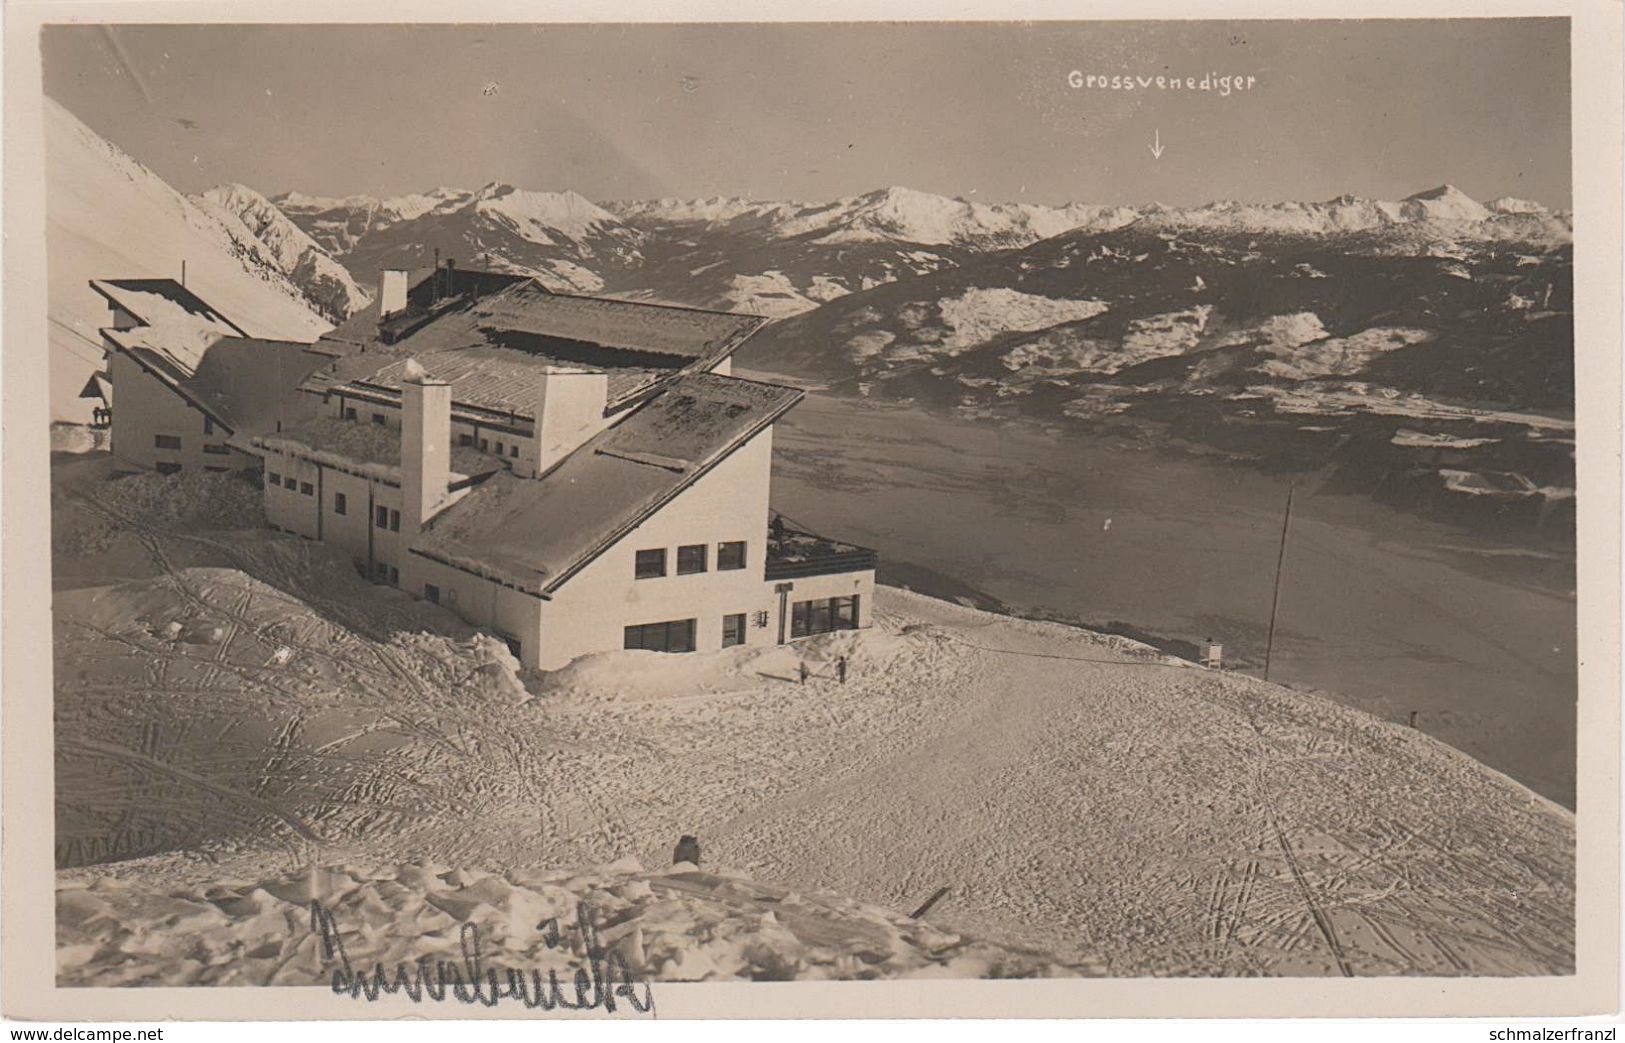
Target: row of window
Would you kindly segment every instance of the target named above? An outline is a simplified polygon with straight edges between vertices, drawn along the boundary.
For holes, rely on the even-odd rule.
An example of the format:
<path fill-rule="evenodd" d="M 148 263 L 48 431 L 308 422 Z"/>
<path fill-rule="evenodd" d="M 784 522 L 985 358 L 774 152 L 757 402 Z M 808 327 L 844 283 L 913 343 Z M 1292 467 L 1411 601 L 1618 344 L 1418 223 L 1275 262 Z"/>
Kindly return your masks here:
<path fill-rule="evenodd" d="M 180 462 L 164 461 L 155 462 L 155 469 L 157 473 L 165 475 L 177 474 L 183 472 L 183 466 Z M 228 466 L 206 465 L 203 470 L 214 473 L 227 473 L 232 469 Z"/>
<path fill-rule="evenodd" d="M 495 444 L 495 453 L 499 456 L 507 455 L 512 458 L 517 458 L 519 454 L 519 447 L 518 443 L 508 444 L 498 440 Z M 459 433 L 458 444 L 465 447 L 473 447 L 476 443 L 475 435 L 468 433 Z M 358 420 L 358 413 L 356 407 L 345 407 L 343 411 L 344 420 Z M 386 414 L 373 412 L 370 418 L 372 424 L 379 425 L 386 425 Z M 483 452 L 491 452 L 492 446 L 490 439 L 478 439 L 478 449 Z"/>
<path fill-rule="evenodd" d="M 343 411 L 343 418 L 352 421 L 358 420 L 358 413 L 356 407 L 345 407 Z M 371 414 L 370 420 L 372 424 L 381 426 L 386 424 L 386 414 L 375 412 Z"/>
<path fill-rule="evenodd" d="M 289 492 L 297 492 L 307 496 L 313 496 L 315 491 L 312 482 L 299 482 L 292 475 L 285 478 L 277 472 L 267 472 L 266 479 L 269 485 L 286 488 Z"/>
<path fill-rule="evenodd" d="M 374 523 L 377 529 L 400 532 L 401 511 L 380 505 L 376 507 Z M 291 475 L 284 479 L 278 472 L 267 472 L 267 482 L 273 486 L 284 487 L 291 491 L 296 490 L 304 495 L 314 495 L 314 486 L 308 482 L 297 482 Z M 348 513 L 347 494 L 335 491 L 333 501 L 333 514 L 346 517 Z"/>
<path fill-rule="evenodd" d="M 494 451 L 496 455 L 501 456 L 506 455 L 512 458 L 517 458 L 519 454 L 519 445 L 515 443 L 505 445 L 505 443 L 499 440 L 494 443 Z M 458 437 L 458 445 L 466 447 L 474 447 L 476 442 L 474 435 L 469 433 L 460 433 Z M 481 438 L 478 442 L 478 449 L 483 452 L 492 452 L 492 443 L 489 439 Z"/>
<path fill-rule="evenodd" d="M 636 579 L 660 578 L 668 575 L 668 552 L 666 547 L 636 551 L 634 573 Z M 678 546 L 676 556 L 676 574 L 681 575 L 703 573 L 709 570 L 709 547 L 706 543 Z M 717 543 L 716 566 L 717 571 L 737 570 L 746 568 L 746 541 L 728 541 Z"/>
<path fill-rule="evenodd" d="M 647 650 L 672 653 L 692 652 L 696 650 L 697 619 L 688 619 L 629 626 L 625 626 L 623 648 L 631 650 Z M 736 613 L 722 616 L 722 647 L 730 647 L 744 644 L 746 639 L 746 613 Z"/>
<path fill-rule="evenodd" d="M 859 595 L 796 602 L 792 607 L 791 637 L 801 637 L 841 630 L 857 630 Z"/>
<path fill-rule="evenodd" d="M 183 446 L 182 436 L 167 434 L 154 434 L 154 448 L 166 450 L 181 450 Z M 203 443 L 202 450 L 206 454 L 225 455 L 231 452 L 230 448 L 222 443 Z M 205 434 L 213 434 L 213 423 L 209 418 L 205 418 Z"/>
<path fill-rule="evenodd" d="M 791 637 L 802 637 L 842 630 L 852 630 L 858 627 L 859 595 L 796 602 L 792 610 Z M 696 651 L 696 619 L 687 619 L 628 626 L 624 628 L 624 648 L 677 653 Z M 723 615 L 721 646 L 725 648 L 744 644 L 746 640 L 747 618 L 745 612 Z M 757 612 L 757 626 L 767 626 L 767 612 Z"/>

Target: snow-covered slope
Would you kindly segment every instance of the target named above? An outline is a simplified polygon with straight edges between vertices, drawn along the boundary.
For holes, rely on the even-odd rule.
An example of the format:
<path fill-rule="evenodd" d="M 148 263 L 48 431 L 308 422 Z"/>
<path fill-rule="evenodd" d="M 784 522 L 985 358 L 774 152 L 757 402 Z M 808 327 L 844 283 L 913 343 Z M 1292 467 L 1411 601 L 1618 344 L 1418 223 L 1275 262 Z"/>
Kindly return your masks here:
<path fill-rule="evenodd" d="M 188 287 L 253 336 L 312 341 L 330 327 L 311 308 L 263 243 L 190 200 L 118 148 L 104 140 L 56 102 L 46 98 L 45 115 L 48 300 L 52 414 L 57 419 L 84 419 L 90 406 L 76 397 L 90 374 L 101 365 L 100 328 L 108 323 L 107 303 L 87 286 L 92 278 L 179 277 L 184 260 Z"/>
<path fill-rule="evenodd" d="M 200 473 L 108 479 L 106 458 L 83 457 L 55 468 L 52 494 L 60 939 L 63 968 L 104 981 L 239 980 L 273 972 L 311 860 L 320 863 L 314 891 L 356 934 L 355 958 L 392 962 L 420 937 L 472 921 L 503 954 L 532 957 L 533 905 L 589 900 L 611 945 L 641 925 L 644 974 L 792 977 L 991 973 L 960 932 L 1119 975 L 1560 974 L 1573 971 L 1573 816 L 1418 730 L 1235 673 L 1206 671 L 1127 638 L 1002 616 L 880 586 L 871 629 L 681 656 L 642 651 L 597 653 L 547 677 L 518 678 L 506 646 L 435 605 L 365 581 L 333 547 L 256 527 L 258 487 L 237 477 Z M 593 868 L 626 859 L 665 867 L 681 834 L 699 836 L 705 865 L 735 868 L 757 882 Z M 942 890 L 925 926 L 904 919 Z M 496 934 L 511 924 L 524 935 L 513 951 Z M 807 684 L 784 684 L 805 664 Z"/>
<path fill-rule="evenodd" d="M 1572 246 L 1544 239 L 1565 220 L 1547 211 L 1501 214 L 1444 190 L 1393 205 L 1352 200 L 1264 208 L 1208 207 L 1198 215 L 1205 223 L 1174 230 L 1172 210 L 1111 232 L 1075 231 L 1017 250 L 970 257 L 951 269 L 861 290 L 770 326 L 743 348 L 740 365 L 819 379 L 844 392 L 911 400 L 971 417 L 1039 419 L 1067 427 L 1108 423 L 1116 430 L 1229 450 L 1240 461 L 1266 461 L 1271 468 L 1349 464 L 1349 488 L 1365 488 L 1458 521 L 1464 509 L 1476 520 L 1520 531 L 1562 532 L 1566 509 L 1463 505 L 1439 493 L 1438 464 L 1391 440 L 1398 426 L 1425 418 L 1440 433 L 1491 439 L 1456 467 L 1519 474 L 1543 489 L 1573 488 L 1571 447 L 1540 435 L 1503 439 L 1505 425 L 1535 433 L 1550 425 L 1573 428 Z M 1504 241 L 1523 221 L 1531 236 Z"/>
<path fill-rule="evenodd" d="M 357 284 L 347 270 L 264 196 L 242 184 L 226 184 L 211 189 L 192 200 L 219 216 L 230 228 L 240 223 L 247 235 L 264 244 L 282 271 L 304 294 L 318 312 L 330 321 L 339 322 L 370 303 L 371 294 Z"/>

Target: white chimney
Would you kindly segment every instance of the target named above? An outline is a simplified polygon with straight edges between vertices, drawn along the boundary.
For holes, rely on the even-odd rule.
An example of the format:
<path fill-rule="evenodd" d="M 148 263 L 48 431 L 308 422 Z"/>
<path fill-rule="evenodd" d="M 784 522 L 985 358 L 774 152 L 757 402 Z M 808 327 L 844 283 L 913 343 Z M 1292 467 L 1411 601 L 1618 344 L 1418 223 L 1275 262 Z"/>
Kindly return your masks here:
<path fill-rule="evenodd" d="M 450 476 L 451 408 L 451 388 L 448 383 L 429 376 L 415 360 L 408 360 L 402 385 L 401 467 L 403 504 L 402 511 L 403 532 L 414 535 L 446 505 Z"/>
<path fill-rule="evenodd" d="M 543 369 L 534 401 L 534 437 L 523 449 L 515 471 L 523 476 L 540 477 L 608 424 L 604 414 L 607 403 L 607 376 L 604 372 L 548 366 Z"/>
<path fill-rule="evenodd" d="M 402 270 L 386 269 L 382 271 L 378 295 L 379 311 L 379 318 L 383 319 L 405 310 L 407 303 L 409 272 Z"/>

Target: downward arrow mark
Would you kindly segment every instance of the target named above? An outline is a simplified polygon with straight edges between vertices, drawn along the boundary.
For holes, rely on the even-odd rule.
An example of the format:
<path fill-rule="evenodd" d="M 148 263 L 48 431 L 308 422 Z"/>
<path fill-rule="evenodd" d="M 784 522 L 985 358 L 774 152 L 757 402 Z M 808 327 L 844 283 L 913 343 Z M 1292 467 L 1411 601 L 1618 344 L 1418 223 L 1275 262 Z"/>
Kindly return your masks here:
<path fill-rule="evenodd" d="M 1154 132 L 1154 143 L 1147 148 L 1152 152 L 1155 159 L 1159 159 L 1164 150 L 1160 143 L 1160 129 Z"/>

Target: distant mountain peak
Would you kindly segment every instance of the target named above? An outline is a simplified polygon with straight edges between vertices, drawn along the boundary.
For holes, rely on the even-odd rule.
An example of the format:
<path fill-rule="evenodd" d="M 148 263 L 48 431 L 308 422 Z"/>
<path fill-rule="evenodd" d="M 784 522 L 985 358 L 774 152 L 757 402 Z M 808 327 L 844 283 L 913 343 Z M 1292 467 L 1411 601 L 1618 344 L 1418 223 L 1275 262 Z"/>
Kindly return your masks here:
<path fill-rule="evenodd" d="M 494 180 L 487 183 L 474 192 L 473 196 L 476 201 L 501 198 L 515 193 L 517 189 L 513 185 L 503 182 Z M 450 190 L 437 189 L 433 194 Z"/>
<path fill-rule="evenodd" d="M 1487 209 L 1495 213 L 1504 214 L 1543 214 L 1550 213 L 1549 209 L 1538 202 L 1511 196 L 1502 196 L 1491 200 L 1484 204 Z"/>
<path fill-rule="evenodd" d="M 1435 187 L 1419 192 L 1407 197 L 1408 200 L 1464 200 L 1475 202 L 1472 197 L 1448 182 Z"/>

